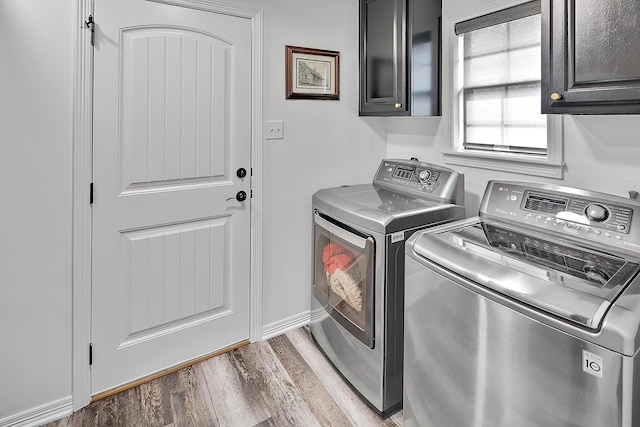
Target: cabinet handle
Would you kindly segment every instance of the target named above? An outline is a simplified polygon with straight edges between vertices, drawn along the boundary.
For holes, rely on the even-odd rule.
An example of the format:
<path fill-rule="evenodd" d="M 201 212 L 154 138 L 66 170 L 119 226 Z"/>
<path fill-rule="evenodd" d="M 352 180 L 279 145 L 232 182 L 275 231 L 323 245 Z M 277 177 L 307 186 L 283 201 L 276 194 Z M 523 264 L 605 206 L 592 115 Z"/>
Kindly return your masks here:
<path fill-rule="evenodd" d="M 550 97 L 553 101 L 556 101 L 562 99 L 562 95 L 558 93 L 552 93 Z"/>
<path fill-rule="evenodd" d="M 402 104 L 400 103 L 395 103 L 394 106 L 396 109 L 399 108 L 403 107 L 402 106 Z"/>

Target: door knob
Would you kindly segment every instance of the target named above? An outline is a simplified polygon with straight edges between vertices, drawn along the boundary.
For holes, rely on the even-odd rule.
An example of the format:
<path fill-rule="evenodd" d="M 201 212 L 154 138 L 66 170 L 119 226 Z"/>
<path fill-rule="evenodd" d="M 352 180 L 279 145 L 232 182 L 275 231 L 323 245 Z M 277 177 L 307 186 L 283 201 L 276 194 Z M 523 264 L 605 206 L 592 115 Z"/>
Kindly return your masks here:
<path fill-rule="evenodd" d="M 247 199 L 247 193 L 244 191 L 239 191 L 236 195 L 235 197 L 231 197 L 226 200 L 227 201 L 233 200 L 234 198 L 238 201 L 241 202 Z"/>
<path fill-rule="evenodd" d="M 245 168 L 240 168 L 237 170 L 237 174 L 238 178 L 244 178 L 247 174 L 247 172 Z"/>
<path fill-rule="evenodd" d="M 551 99 L 555 101 L 562 99 L 562 95 L 558 93 L 552 93 L 550 96 Z"/>

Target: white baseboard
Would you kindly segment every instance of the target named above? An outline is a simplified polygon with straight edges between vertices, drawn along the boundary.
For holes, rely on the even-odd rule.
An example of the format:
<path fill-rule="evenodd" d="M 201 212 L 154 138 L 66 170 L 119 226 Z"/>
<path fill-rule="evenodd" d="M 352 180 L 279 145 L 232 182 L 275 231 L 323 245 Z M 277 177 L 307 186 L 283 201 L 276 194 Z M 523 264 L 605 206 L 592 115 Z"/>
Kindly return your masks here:
<path fill-rule="evenodd" d="M 18 426 L 23 427 L 34 427 L 58 420 L 72 414 L 73 410 L 73 398 L 69 396 L 25 411 L 0 419 L 0 426 L 14 427 Z"/>
<path fill-rule="evenodd" d="M 306 311 L 293 316 L 292 316 L 270 324 L 263 326 L 262 331 L 262 339 L 266 340 L 284 333 L 290 330 L 298 328 L 307 325 L 310 320 L 310 311 Z"/>

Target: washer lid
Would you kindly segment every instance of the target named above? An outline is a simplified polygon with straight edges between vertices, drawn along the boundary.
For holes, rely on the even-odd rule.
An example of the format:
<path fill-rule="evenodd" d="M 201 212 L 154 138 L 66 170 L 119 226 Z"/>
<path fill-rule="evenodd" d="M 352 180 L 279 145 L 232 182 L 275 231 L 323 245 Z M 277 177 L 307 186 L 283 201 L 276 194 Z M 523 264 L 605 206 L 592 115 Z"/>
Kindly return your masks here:
<path fill-rule="evenodd" d="M 460 206 L 426 198 L 420 198 L 376 187 L 371 184 L 354 185 L 338 187 L 320 190 L 313 195 L 313 206 L 318 208 L 335 217 L 358 225 L 375 232 L 386 234 L 426 225 L 431 225 L 462 218 L 466 215 L 464 208 Z"/>
<path fill-rule="evenodd" d="M 613 303 L 639 271 L 639 265 L 618 256 L 580 247 L 549 235 L 518 231 L 500 224 L 478 221 L 422 234 L 413 245 L 413 253 L 476 283 L 529 305 L 591 329 L 600 329 L 604 318 Z"/>

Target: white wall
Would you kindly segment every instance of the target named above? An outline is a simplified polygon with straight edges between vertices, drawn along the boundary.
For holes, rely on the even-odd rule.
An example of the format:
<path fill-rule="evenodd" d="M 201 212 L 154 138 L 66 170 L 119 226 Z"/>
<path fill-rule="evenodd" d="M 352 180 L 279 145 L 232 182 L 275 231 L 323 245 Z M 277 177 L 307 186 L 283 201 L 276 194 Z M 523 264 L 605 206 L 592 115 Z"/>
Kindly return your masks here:
<path fill-rule="evenodd" d="M 77 0 L 0 0 L 0 170 L 2 206 L 0 212 L 0 324 L 0 423 L 46 409 L 70 404 L 71 379 L 72 160 L 74 19 Z M 290 0 L 236 0 L 227 2 L 264 9 L 264 85 L 263 104 L 265 120 L 284 120 L 284 140 L 264 141 L 263 190 L 263 267 L 263 330 L 273 331 L 309 314 L 311 282 L 311 195 L 319 188 L 370 181 L 380 160 L 386 153 L 385 119 L 362 119 L 358 117 L 358 71 L 357 2 L 338 0 L 318 2 Z M 285 100 L 285 44 L 340 51 L 341 84 L 339 101 Z"/>
<path fill-rule="evenodd" d="M 380 161 L 386 153 L 386 135 L 384 118 L 364 119 L 358 117 L 358 1 L 328 0 L 319 2 L 288 0 L 242 0 L 243 4 L 264 10 L 264 120 L 284 120 L 284 140 L 264 140 L 263 235 L 263 326 L 266 333 L 284 326 L 287 322 L 308 314 L 310 304 L 312 231 L 311 195 L 318 189 L 346 184 L 370 182 Z M 285 100 L 285 45 L 291 45 L 340 51 L 340 101 Z"/>
<path fill-rule="evenodd" d="M 476 215 L 481 197 L 487 182 L 492 179 L 511 179 L 544 182 L 583 188 L 626 196 L 632 184 L 623 180 L 627 177 L 640 182 L 640 121 L 637 115 L 625 116 L 573 116 L 567 115 L 563 117 L 564 129 L 564 156 L 566 167 L 563 179 L 544 178 L 520 174 L 508 173 L 477 168 L 457 166 L 451 167 L 465 173 L 467 215 Z M 442 152 L 452 150 L 452 142 L 444 138 L 444 118 L 437 118 L 388 119 L 387 153 L 389 157 L 418 157 L 423 160 L 441 164 L 446 164 Z M 443 5 L 443 20 L 450 20 L 455 24 L 455 17 L 465 16 L 470 17 L 524 2 L 520 0 L 444 0 Z M 444 63 L 442 73 L 446 76 L 454 72 Z"/>
<path fill-rule="evenodd" d="M 625 177 L 640 181 L 640 121 L 637 116 L 564 116 L 564 155 L 566 166 L 563 180 L 494 171 L 477 168 L 457 166 L 448 166 L 465 173 L 467 215 L 476 215 L 483 192 L 488 181 L 492 179 L 510 179 L 552 183 L 587 189 L 624 196 L 628 196 L 629 183 L 624 181 Z M 443 119 L 439 118 L 415 118 L 411 119 L 388 119 L 388 157 L 406 157 L 414 156 L 426 161 L 446 165 L 442 152 L 451 149 L 450 142 L 444 139 Z"/>
<path fill-rule="evenodd" d="M 0 400 L 0 425 L 10 416 L 53 402 L 70 402 L 71 388 L 71 339 L 72 137 L 73 19 L 75 11 L 74 1 L 24 0 L 1 0 L 0 6 L 0 190 Z"/>

